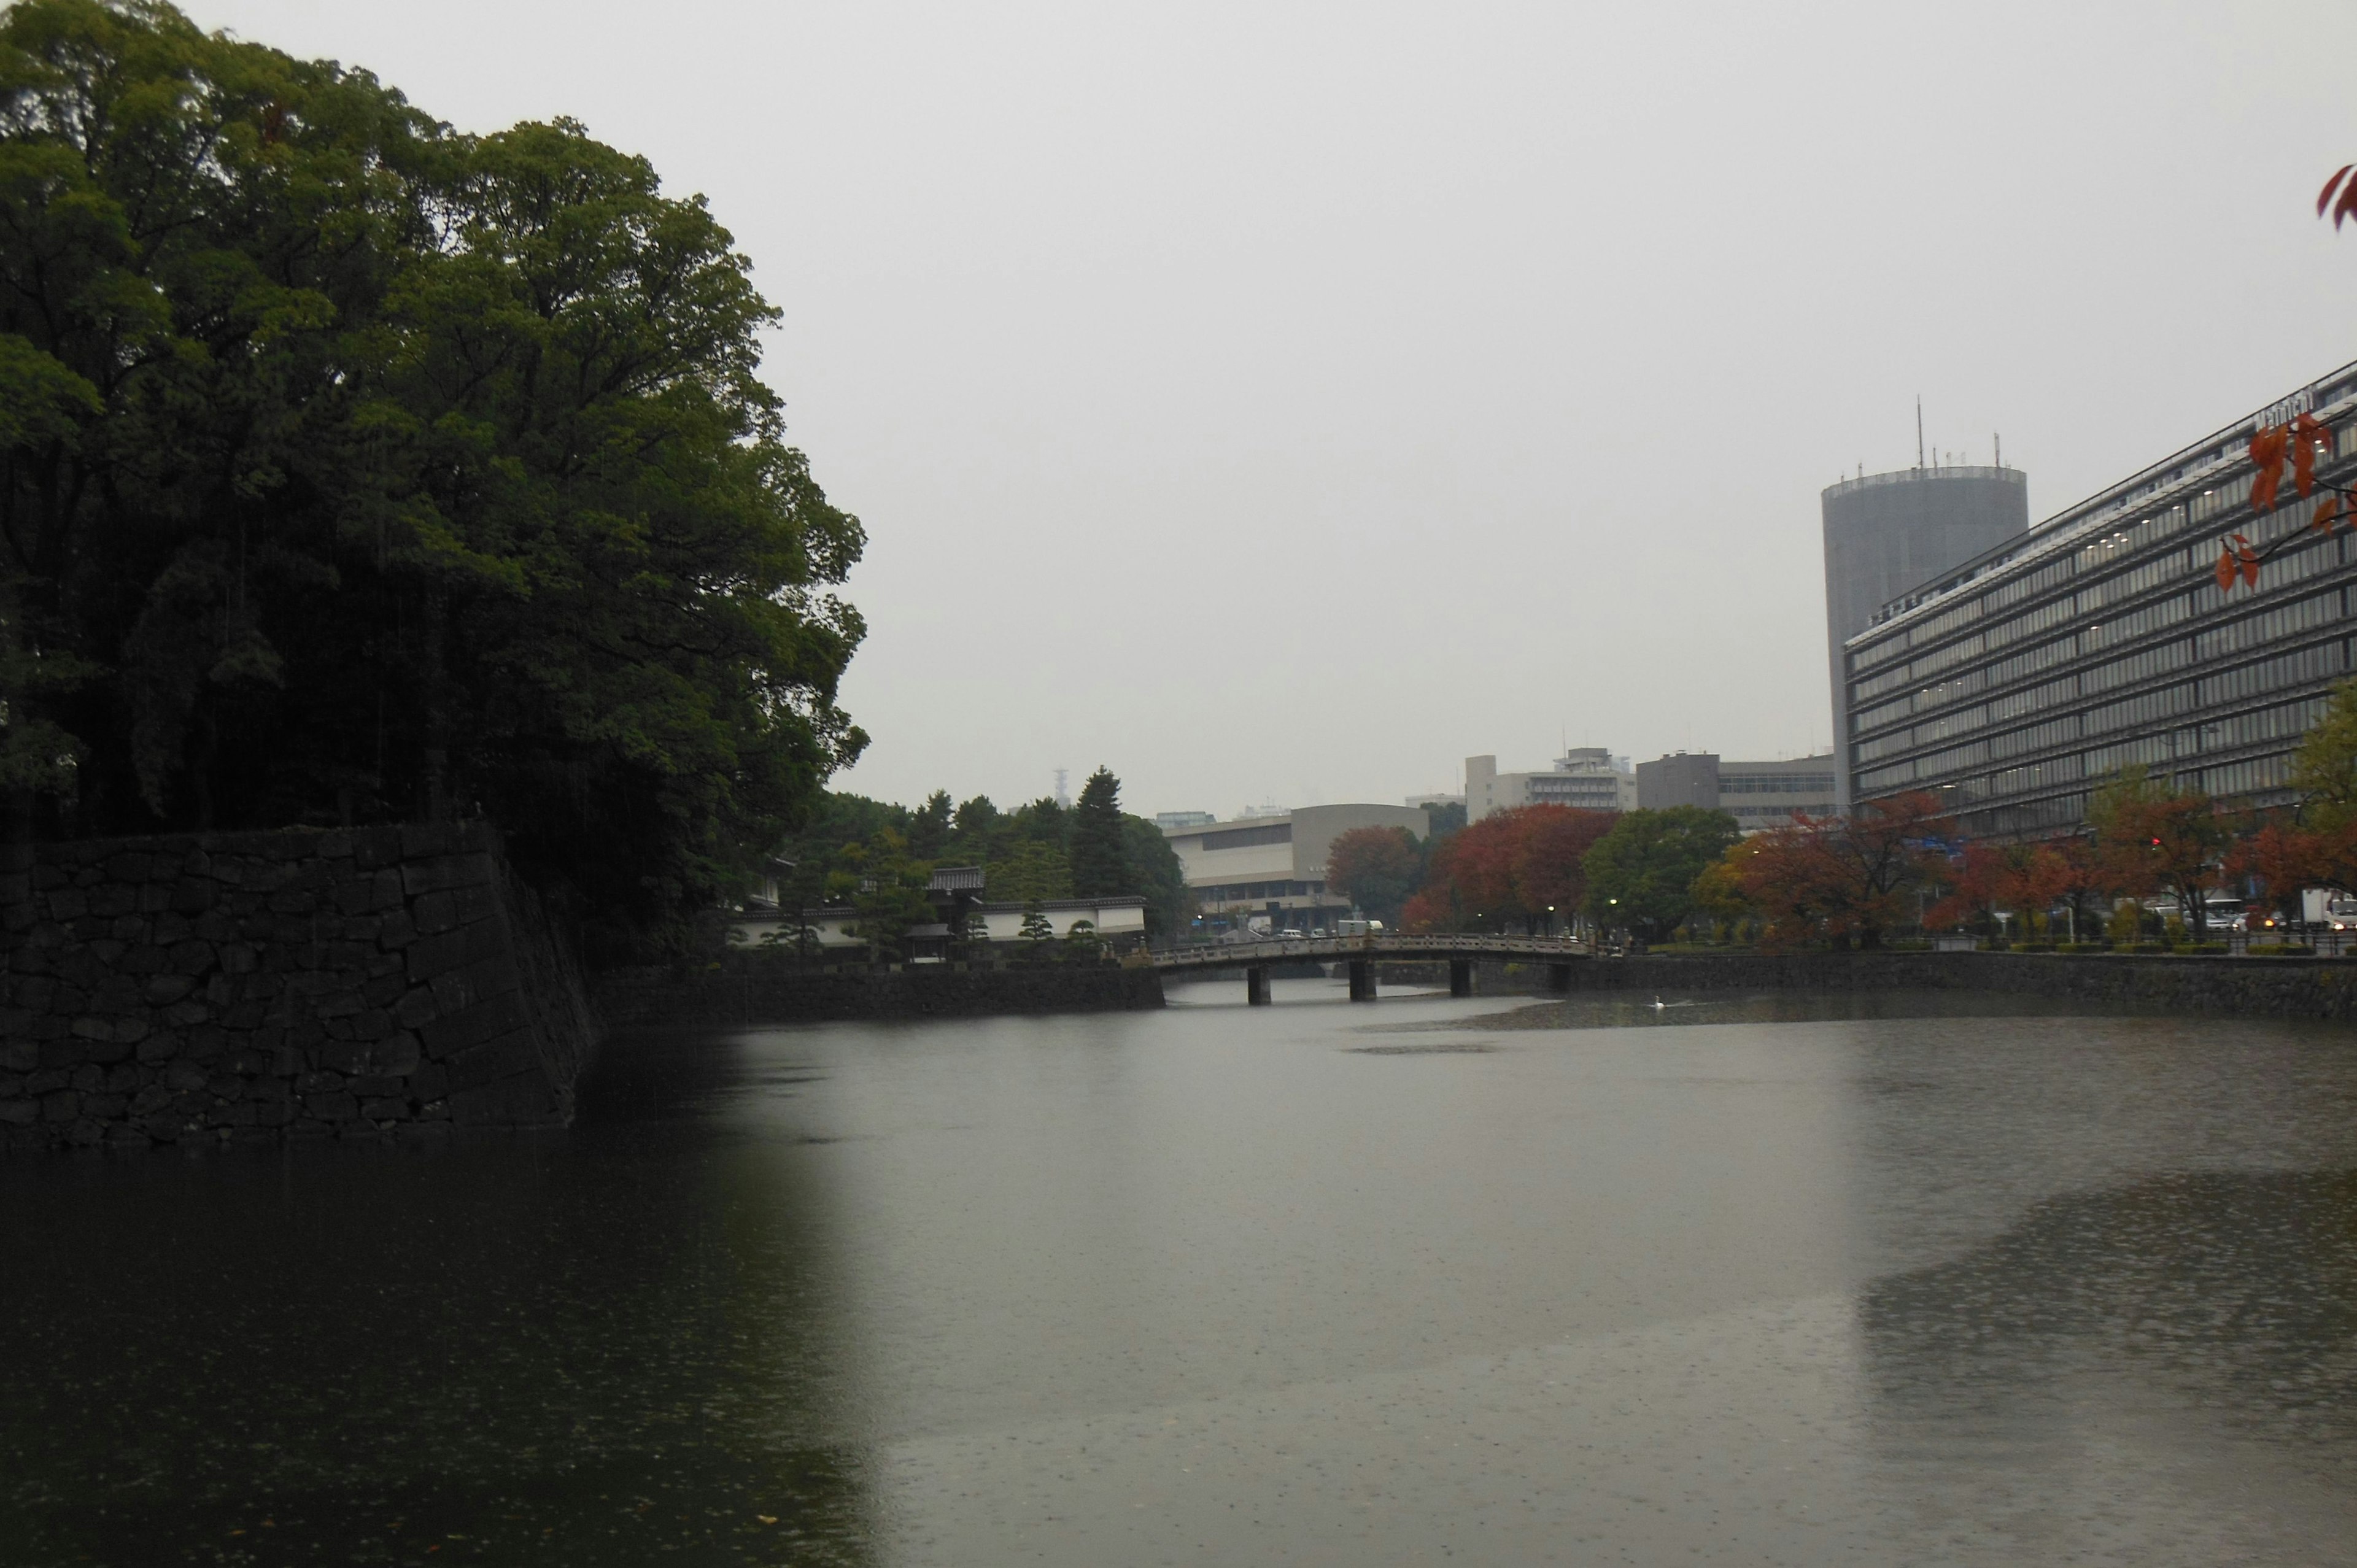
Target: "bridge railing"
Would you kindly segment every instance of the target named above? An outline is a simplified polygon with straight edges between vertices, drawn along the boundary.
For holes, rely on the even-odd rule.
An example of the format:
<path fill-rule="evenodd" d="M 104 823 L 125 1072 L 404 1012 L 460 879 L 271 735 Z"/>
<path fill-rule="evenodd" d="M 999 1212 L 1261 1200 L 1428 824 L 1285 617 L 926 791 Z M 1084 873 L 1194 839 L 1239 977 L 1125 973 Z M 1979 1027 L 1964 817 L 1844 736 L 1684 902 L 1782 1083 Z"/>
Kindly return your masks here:
<path fill-rule="evenodd" d="M 1283 960 L 1351 958 L 1397 959 L 1459 953 L 1469 956 L 1586 957 L 1593 951 L 1589 943 L 1568 938 L 1489 936 L 1446 933 L 1417 935 L 1386 933 L 1365 936 L 1191 943 L 1149 949 L 1151 959 L 1158 965 L 1198 964 L 1211 966 Z"/>

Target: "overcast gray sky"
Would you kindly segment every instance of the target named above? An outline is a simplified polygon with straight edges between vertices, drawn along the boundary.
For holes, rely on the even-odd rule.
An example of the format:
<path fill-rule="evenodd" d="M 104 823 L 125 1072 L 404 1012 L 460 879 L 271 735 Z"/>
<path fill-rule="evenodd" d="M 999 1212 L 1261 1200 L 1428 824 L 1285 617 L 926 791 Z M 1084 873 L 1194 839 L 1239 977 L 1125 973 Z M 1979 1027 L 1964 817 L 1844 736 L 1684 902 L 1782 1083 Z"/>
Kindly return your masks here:
<path fill-rule="evenodd" d="M 193 16 L 296 53 L 361 64 L 462 129 L 569 113 L 714 203 L 785 316 L 766 368 L 822 483 L 871 533 L 849 590 L 872 627 L 845 693 L 874 745 L 840 786 L 911 803 L 935 787 L 1014 802 L 1108 763 L 1135 811 L 1383 800 L 1456 785 L 1464 755 L 1543 768 L 1565 737 L 1643 758 L 1679 747 L 1779 757 L 1828 744 L 1817 491 L 1844 472 L 1910 464 L 1919 392 L 1932 446 L 1985 463 L 1998 432 L 2040 518 L 2356 355 L 2357 244 L 2309 215 L 2323 177 L 2357 155 L 2357 8 L 2342 4 L 1465 5 L 807 4 L 721 0 L 196 0 Z"/>

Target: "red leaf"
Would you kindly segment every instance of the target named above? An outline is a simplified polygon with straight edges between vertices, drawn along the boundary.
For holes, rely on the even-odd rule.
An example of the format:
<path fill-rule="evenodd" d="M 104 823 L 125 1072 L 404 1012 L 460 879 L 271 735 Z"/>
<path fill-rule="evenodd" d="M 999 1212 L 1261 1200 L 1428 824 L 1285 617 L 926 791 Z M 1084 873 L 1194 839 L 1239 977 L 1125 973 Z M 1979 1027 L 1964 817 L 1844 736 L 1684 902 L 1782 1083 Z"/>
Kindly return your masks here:
<path fill-rule="evenodd" d="M 2267 425 L 2255 431 L 2249 441 L 2249 454 L 2254 468 L 2252 503 L 2255 510 L 2265 511 L 2272 510 L 2280 483 L 2282 467 L 2289 444 L 2290 432 L 2287 426 Z"/>
<path fill-rule="evenodd" d="M 2329 532 L 2333 524 L 2341 517 L 2342 505 L 2341 499 L 2337 495 L 2330 495 L 2319 504 L 2309 526 L 2314 531 Z"/>
<path fill-rule="evenodd" d="M 2246 545 L 2240 552 L 2241 577 L 2246 585 L 2255 588 L 2258 579 L 2261 563 L 2256 553 Z"/>
<path fill-rule="evenodd" d="M 2231 549 L 2223 549 L 2216 564 L 2214 574 L 2222 592 L 2231 593 L 2234 584 L 2236 572 L 2235 558 Z"/>
<path fill-rule="evenodd" d="M 2339 184 L 2357 165 L 2345 165 L 2326 182 L 2317 199 L 2317 215 L 2321 218 Z"/>
<path fill-rule="evenodd" d="M 2352 178 L 2344 187 L 2333 211 L 2333 219 L 2337 231 L 2344 219 L 2357 215 L 2357 178 Z"/>

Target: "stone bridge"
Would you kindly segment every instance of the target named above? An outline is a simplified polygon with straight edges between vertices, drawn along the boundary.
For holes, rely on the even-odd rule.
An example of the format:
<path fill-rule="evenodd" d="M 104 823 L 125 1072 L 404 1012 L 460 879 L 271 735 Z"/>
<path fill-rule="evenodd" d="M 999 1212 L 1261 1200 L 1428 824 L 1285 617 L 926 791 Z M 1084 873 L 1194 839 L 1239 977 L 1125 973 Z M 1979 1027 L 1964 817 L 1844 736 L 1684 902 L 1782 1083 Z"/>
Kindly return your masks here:
<path fill-rule="evenodd" d="M 1484 961 L 1548 964 L 1550 989 L 1569 990 L 1572 963 L 1593 957 L 1589 944 L 1567 939 L 1448 934 L 1386 934 L 1367 936 L 1197 943 L 1151 950 L 1152 965 L 1164 975 L 1239 969 L 1245 972 L 1248 1002 L 1255 1006 L 1270 1003 L 1269 966 L 1284 962 L 1347 963 L 1351 1002 L 1376 1000 L 1374 964 L 1380 961 L 1448 961 L 1451 996 L 1471 996 L 1473 964 Z"/>

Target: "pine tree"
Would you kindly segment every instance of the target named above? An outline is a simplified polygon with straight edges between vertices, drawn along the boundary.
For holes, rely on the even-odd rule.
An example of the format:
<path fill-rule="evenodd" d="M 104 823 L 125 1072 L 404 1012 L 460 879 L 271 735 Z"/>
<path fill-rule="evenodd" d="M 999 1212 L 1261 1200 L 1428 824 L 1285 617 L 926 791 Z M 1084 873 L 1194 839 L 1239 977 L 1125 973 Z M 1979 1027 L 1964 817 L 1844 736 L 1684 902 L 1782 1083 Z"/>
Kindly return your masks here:
<path fill-rule="evenodd" d="M 1055 933 L 1051 923 L 1045 915 L 1039 900 L 1035 897 L 1027 901 L 1018 932 L 1026 946 L 1026 956 L 1032 959 L 1043 959 L 1049 956 Z"/>
<path fill-rule="evenodd" d="M 1088 779 L 1071 813 L 1069 850 L 1075 895 L 1082 897 L 1095 897 L 1129 892 L 1122 814 L 1118 800 L 1119 780 L 1102 765 Z"/>

